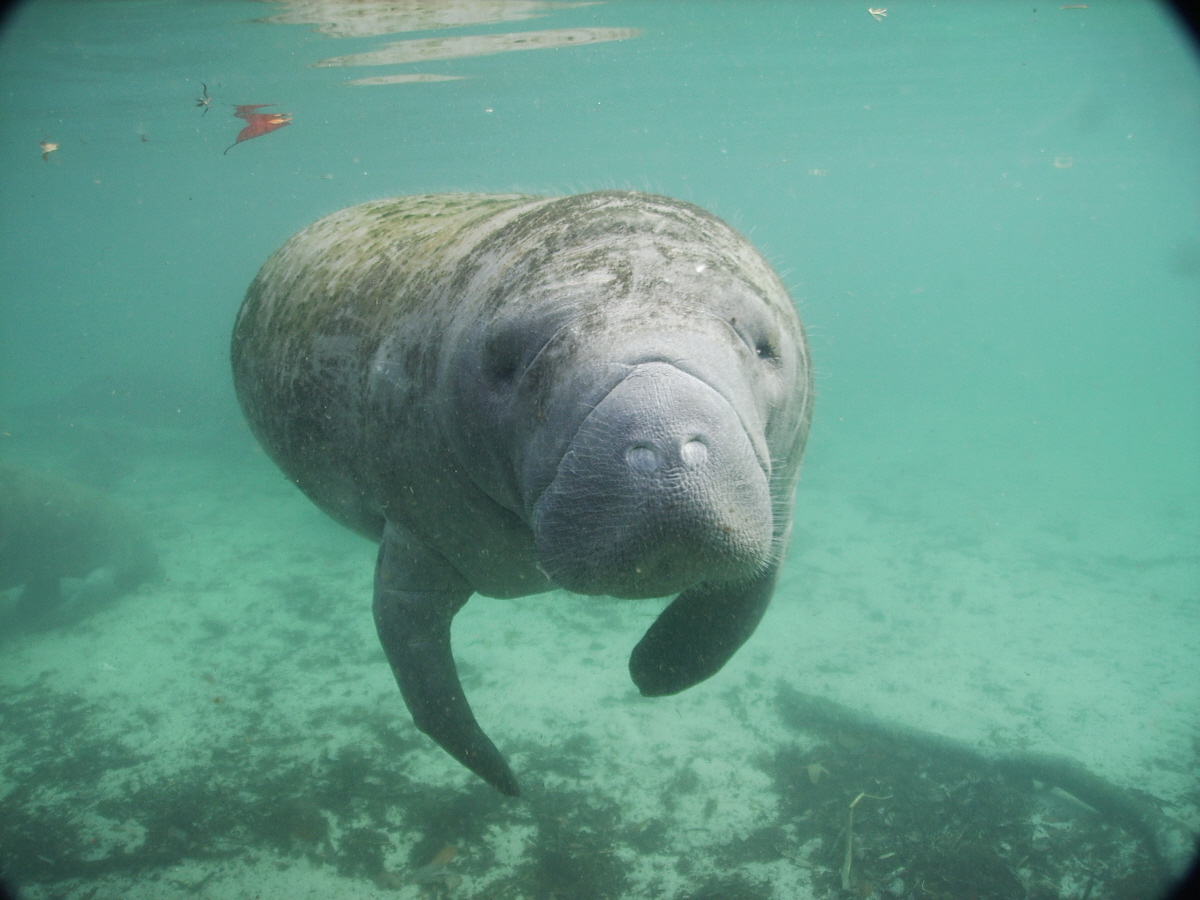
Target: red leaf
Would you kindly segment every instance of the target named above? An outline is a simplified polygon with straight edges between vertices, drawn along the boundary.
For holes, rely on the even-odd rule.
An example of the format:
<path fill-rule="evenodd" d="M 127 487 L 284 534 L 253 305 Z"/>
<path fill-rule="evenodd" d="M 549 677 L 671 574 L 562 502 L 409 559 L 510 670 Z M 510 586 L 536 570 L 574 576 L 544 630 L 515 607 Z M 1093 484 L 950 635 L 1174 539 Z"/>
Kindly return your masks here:
<path fill-rule="evenodd" d="M 283 113 L 276 113 L 266 114 L 253 112 L 253 110 L 274 105 L 272 104 L 236 105 L 234 116 L 246 120 L 248 124 L 239 132 L 233 144 L 224 151 L 225 153 L 239 142 L 258 137 L 283 127 L 291 123 L 291 114 Z"/>

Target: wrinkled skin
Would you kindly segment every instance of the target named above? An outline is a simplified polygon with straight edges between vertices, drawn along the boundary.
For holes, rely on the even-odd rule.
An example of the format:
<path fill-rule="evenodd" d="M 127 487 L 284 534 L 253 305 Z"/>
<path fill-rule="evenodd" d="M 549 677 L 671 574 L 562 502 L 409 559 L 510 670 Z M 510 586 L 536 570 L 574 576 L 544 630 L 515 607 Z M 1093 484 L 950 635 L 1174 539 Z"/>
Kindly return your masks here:
<path fill-rule="evenodd" d="M 296 235 L 265 264 L 249 290 L 232 338 L 235 386 L 252 430 L 281 468 L 328 514 L 379 543 L 374 608 L 378 632 L 414 722 L 452 755 L 502 792 L 516 795 L 517 782 L 504 759 L 476 723 L 457 678 L 450 646 L 451 619 L 473 593 L 510 598 L 562 587 L 582 594 L 637 598 L 677 595 L 633 651 L 630 675 L 644 695 L 674 694 L 716 673 L 754 630 L 770 599 L 790 532 L 791 505 L 810 414 L 811 378 L 802 329 L 784 287 L 755 250 L 726 224 L 691 204 L 638 193 L 602 192 L 549 200 L 516 195 L 428 195 L 368 203 L 328 216 Z"/>

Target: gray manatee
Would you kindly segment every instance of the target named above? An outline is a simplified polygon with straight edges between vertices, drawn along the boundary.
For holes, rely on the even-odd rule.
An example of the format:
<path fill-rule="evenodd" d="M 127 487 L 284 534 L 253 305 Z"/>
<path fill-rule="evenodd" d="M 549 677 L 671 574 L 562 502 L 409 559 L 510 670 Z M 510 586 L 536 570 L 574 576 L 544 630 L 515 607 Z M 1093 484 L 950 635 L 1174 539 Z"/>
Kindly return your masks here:
<path fill-rule="evenodd" d="M 0 636 L 70 624 L 87 616 L 99 606 L 122 595 L 158 574 L 158 560 L 148 536 L 133 518 L 100 493 L 49 474 L 15 466 L 0 464 L 0 590 L 23 587 L 16 600 L 0 608 Z"/>
<path fill-rule="evenodd" d="M 807 348 L 799 319 L 779 277 L 740 234 L 699 207 L 660 196 L 610 191 L 558 198 L 468 194 L 410 196 L 366 203 L 327 216 L 295 235 L 266 262 L 249 288 L 232 336 L 232 362 L 237 395 L 254 434 L 279 466 L 326 514 L 381 545 L 375 573 L 374 615 L 380 639 L 415 724 L 469 769 L 509 796 L 519 791 L 507 762 L 476 723 L 457 676 L 450 645 L 451 619 L 474 593 L 507 599 L 561 587 L 582 594 L 646 599 L 677 594 L 631 653 L 630 674 L 644 696 L 675 694 L 715 674 L 750 636 L 766 610 L 789 539 L 793 496 L 810 417 L 812 386 Z"/>

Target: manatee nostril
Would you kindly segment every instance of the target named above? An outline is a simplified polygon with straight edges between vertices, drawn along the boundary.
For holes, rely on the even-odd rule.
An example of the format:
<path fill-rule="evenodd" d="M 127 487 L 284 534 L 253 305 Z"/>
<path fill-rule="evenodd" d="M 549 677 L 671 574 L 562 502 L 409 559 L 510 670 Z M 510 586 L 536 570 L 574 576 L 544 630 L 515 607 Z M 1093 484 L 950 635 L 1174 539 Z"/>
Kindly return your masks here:
<path fill-rule="evenodd" d="M 652 446 L 644 444 L 635 444 L 626 451 L 626 460 L 631 468 L 645 472 L 653 472 L 659 467 L 659 456 Z"/>
<path fill-rule="evenodd" d="M 708 454 L 708 449 L 705 443 L 701 440 L 697 438 L 689 441 L 682 446 L 680 453 L 682 461 L 685 465 L 691 468 L 695 468 L 702 465 L 706 462 Z"/>

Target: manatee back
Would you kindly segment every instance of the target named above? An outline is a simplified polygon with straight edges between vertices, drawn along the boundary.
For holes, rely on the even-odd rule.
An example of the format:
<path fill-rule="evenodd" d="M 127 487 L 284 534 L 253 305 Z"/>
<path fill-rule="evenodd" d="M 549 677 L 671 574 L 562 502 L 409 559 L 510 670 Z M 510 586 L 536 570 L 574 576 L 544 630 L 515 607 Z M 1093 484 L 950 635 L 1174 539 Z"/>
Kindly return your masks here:
<path fill-rule="evenodd" d="M 236 393 L 251 429 L 276 464 L 331 517 L 376 541 L 384 528 L 373 463 L 380 450 L 371 436 L 380 413 L 370 408 L 369 380 L 380 347 L 398 328 L 415 335 L 405 374 L 418 396 L 438 353 L 438 340 L 457 300 L 447 289 L 457 263 L 501 223 L 542 200 L 524 195 L 445 194 L 409 196 L 365 203 L 329 215 L 297 233 L 268 259 L 250 286 L 235 325 L 231 353 Z M 391 429 L 425 428 L 419 403 L 404 408 L 386 410 Z"/>

